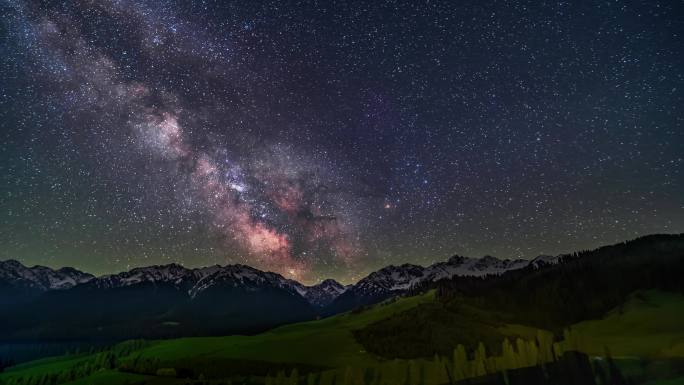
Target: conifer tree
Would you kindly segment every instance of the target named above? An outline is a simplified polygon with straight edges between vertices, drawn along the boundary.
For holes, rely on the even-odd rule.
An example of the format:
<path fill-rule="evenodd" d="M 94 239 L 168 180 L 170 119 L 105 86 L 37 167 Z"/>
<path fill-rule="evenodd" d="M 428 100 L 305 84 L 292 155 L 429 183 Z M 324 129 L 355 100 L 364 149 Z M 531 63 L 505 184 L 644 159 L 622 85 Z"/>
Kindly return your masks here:
<path fill-rule="evenodd" d="M 414 384 L 418 385 L 422 383 L 421 379 L 422 375 L 421 370 L 420 363 L 414 360 L 410 360 L 408 363 L 408 376 L 409 384 Z"/>
<path fill-rule="evenodd" d="M 381 375 L 382 371 L 380 366 L 376 366 L 376 367 L 370 369 L 371 371 L 371 378 L 370 385 L 380 385 L 381 383 Z"/>
<path fill-rule="evenodd" d="M 454 356 L 453 369 L 452 373 L 454 377 L 454 380 L 458 380 L 465 379 L 469 371 L 468 368 L 468 361 L 466 352 L 464 346 L 459 344 L 454 351 Z"/>
<path fill-rule="evenodd" d="M 344 369 L 344 371 L 343 376 L 338 377 L 338 379 L 337 384 L 342 385 L 351 385 L 352 383 L 352 368 L 348 366 Z"/>
<path fill-rule="evenodd" d="M 334 385 L 335 377 L 335 371 L 326 371 L 322 373 L 321 374 L 319 384 L 320 385 Z"/>
<path fill-rule="evenodd" d="M 443 379 L 442 376 L 444 366 L 437 354 L 434 355 L 433 360 L 429 361 L 424 365 L 424 369 L 423 380 L 425 385 L 432 385 L 441 384 L 449 380 L 447 379 Z"/>
<path fill-rule="evenodd" d="M 487 374 L 485 362 L 486 360 L 486 351 L 483 343 L 480 342 L 477 349 L 475 353 L 473 365 L 473 376 L 482 376 Z"/>
<path fill-rule="evenodd" d="M 565 351 L 579 351 L 580 349 L 579 337 L 575 331 L 571 330 L 571 328 L 564 329 L 564 345 Z"/>
<path fill-rule="evenodd" d="M 451 365 L 451 361 L 448 357 L 444 357 L 440 356 L 439 359 L 440 369 L 439 367 L 440 378 L 439 376 L 440 382 L 441 384 L 449 383 L 451 374 L 447 373 L 447 370 L 451 371 L 453 369 L 449 366 Z"/>
<path fill-rule="evenodd" d="M 526 345 L 525 341 L 520 338 L 516 338 L 516 347 L 518 358 L 518 367 L 525 367 L 530 366 L 529 363 L 529 359 L 526 353 Z"/>
<path fill-rule="evenodd" d="M 288 382 L 288 385 L 297 385 L 298 383 L 299 377 L 297 368 L 294 368 L 291 372 Z"/>
<path fill-rule="evenodd" d="M 275 384 L 280 385 L 285 385 L 286 383 L 286 376 L 284 371 L 280 370 L 277 374 L 275 380 Z"/>
<path fill-rule="evenodd" d="M 536 341 L 525 341 L 526 355 L 528 358 L 528 365 L 530 366 L 534 366 L 538 364 L 538 348 L 536 344 Z"/>
<path fill-rule="evenodd" d="M 316 375 L 313 373 L 309 373 L 307 377 L 307 385 L 317 385 L 316 379 Z"/>
<path fill-rule="evenodd" d="M 539 357 L 540 363 L 546 363 L 554 361 L 553 344 L 553 334 L 549 332 L 541 330 L 537 330 L 537 341 L 539 345 Z"/>
<path fill-rule="evenodd" d="M 501 363 L 502 369 L 514 369 L 518 368 L 518 358 L 516 353 L 513 347 L 508 338 L 505 338 L 502 343 L 502 352 Z"/>
<path fill-rule="evenodd" d="M 563 344 L 559 342 L 555 342 L 557 343 L 553 343 L 553 350 L 554 360 L 558 360 L 563 354 L 564 350 L 563 349 Z"/>
<path fill-rule="evenodd" d="M 393 362 L 389 362 L 385 363 L 381 363 L 378 369 L 379 375 L 379 379 L 378 384 L 381 385 L 385 385 L 389 383 L 391 383 L 391 379 L 393 375 L 392 370 L 393 366 Z"/>

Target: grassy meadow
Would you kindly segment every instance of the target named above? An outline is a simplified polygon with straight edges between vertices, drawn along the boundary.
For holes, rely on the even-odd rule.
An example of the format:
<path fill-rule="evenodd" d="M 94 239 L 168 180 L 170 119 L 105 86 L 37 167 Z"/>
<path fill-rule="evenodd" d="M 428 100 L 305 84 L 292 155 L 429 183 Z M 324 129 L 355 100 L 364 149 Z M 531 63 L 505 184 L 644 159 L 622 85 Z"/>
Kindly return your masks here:
<path fill-rule="evenodd" d="M 345 313 L 325 319 L 288 325 L 258 335 L 190 338 L 154 341 L 128 341 L 103 351 L 48 358 L 11 367 L 0 375 L 3 384 L 119 384 L 184 384 L 190 381 L 212 383 L 257 384 L 270 383 L 274 384 L 295 383 L 291 378 L 294 369 L 298 383 L 335 383 L 335 373 L 347 372 L 345 381 L 365 375 L 350 373 L 350 368 L 377 368 L 377 372 L 390 372 L 413 366 L 426 376 L 434 369 L 433 383 L 448 383 L 450 374 L 438 373 L 438 366 L 453 365 L 458 356 L 389 359 L 368 352 L 353 334 L 380 321 L 401 317 L 404 312 L 436 304 L 435 292 L 431 291 L 421 295 L 388 301 L 362 310 Z M 553 350 L 577 350 L 592 356 L 603 356 L 607 353 L 622 361 L 629 370 L 630 360 L 661 360 L 684 359 L 684 295 L 658 291 L 642 291 L 633 294 L 625 304 L 612 310 L 601 319 L 581 322 L 566 329 L 562 340 L 553 343 Z M 485 320 L 482 333 L 495 332 L 496 338 L 504 336 L 504 344 L 510 341 L 514 351 L 522 352 L 537 335 L 552 335 L 546 331 L 524 325 L 497 323 L 497 316 L 483 317 L 483 309 L 471 309 L 471 313 L 465 312 L 463 321 L 467 330 L 472 329 L 476 319 L 468 319 L 468 315 Z M 461 374 L 466 377 L 499 368 L 523 367 L 529 358 L 507 361 L 496 354 L 486 355 L 490 347 L 480 343 L 477 349 L 467 346 L 463 350 L 465 356 L 460 358 L 471 372 Z M 543 348 L 538 342 L 535 357 L 541 357 Z"/>

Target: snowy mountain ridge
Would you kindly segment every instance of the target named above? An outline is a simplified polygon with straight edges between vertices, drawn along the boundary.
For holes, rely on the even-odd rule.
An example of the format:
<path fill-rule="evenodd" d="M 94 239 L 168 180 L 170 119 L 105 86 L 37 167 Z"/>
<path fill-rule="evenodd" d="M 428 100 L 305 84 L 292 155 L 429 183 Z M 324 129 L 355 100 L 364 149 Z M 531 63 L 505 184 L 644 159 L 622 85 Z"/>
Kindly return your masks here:
<path fill-rule="evenodd" d="M 339 296 L 352 286 L 352 285 L 345 286 L 332 279 L 326 279 L 318 284 L 310 286 L 305 286 L 301 285 L 300 294 L 310 303 L 316 306 L 323 307 L 328 305 L 334 301 Z"/>
<path fill-rule="evenodd" d="M 490 256 L 485 256 L 481 258 L 471 258 L 456 255 L 444 262 L 438 262 L 426 267 L 410 264 L 405 264 L 398 266 L 391 265 L 374 272 L 370 274 L 351 287 L 351 291 L 363 296 L 379 296 L 394 292 L 401 292 L 415 288 L 427 282 L 436 282 L 443 279 L 448 279 L 458 276 L 470 276 L 479 277 L 500 275 L 507 271 L 520 269 L 532 264 L 536 269 L 545 264 L 554 264 L 560 262 L 559 257 L 540 256 L 532 260 L 518 259 L 500 259 Z"/>
<path fill-rule="evenodd" d="M 478 276 L 499 275 L 507 271 L 518 269 L 531 265 L 536 269 L 546 265 L 560 263 L 559 257 L 540 256 L 532 260 L 518 259 L 514 260 L 506 259 L 502 260 L 489 256 L 474 258 L 455 256 L 444 262 L 438 262 L 426 267 L 410 264 L 405 264 L 398 266 L 391 265 L 371 273 L 355 284 L 345 286 L 332 279 L 327 279 L 315 285 L 307 286 L 276 273 L 263 271 L 241 264 L 221 266 L 217 265 L 198 268 L 188 268 L 176 263 L 135 268 L 121 273 L 105 275 L 98 277 L 67 267 L 55 270 L 44 266 L 27 267 L 15 260 L 0 261 L 0 280 L 15 286 L 30 288 L 44 291 L 68 289 L 78 285 L 100 289 L 110 289 L 147 283 L 152 284 L 162 283 L 171 284 L 186 292 L 192 298 L 213 287 L 234 288 L 249 291 L 268 289 L 284 290 L 294 296 L 301 296 L 309 303 L 317 307 L 324 307 L 330 304 L 343 294 L 355 296 L 372 297 L 404 292 L 428 282 L 433 282 L 458 276 Z"/>
<path fill-rule="evenodd" d="M 55 270 L 48 267 L 38 265 L 31 267 L 27 267 L 15 260 L 0 261 L 0 280 L 14 286 L 40 290 L 61 290 L 70 288 L 79 284 L 87 282 L 95 278 L 92 274 L 85 273 L 70 267 L 65 267 Z"/>

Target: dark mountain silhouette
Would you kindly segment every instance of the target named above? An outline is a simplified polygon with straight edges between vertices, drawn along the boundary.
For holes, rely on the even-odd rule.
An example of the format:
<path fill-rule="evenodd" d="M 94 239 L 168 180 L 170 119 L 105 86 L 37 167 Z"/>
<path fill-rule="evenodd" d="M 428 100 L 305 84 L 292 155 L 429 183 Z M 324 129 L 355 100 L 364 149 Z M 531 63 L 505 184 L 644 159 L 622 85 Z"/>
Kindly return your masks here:
<path fill-rule="evenodd" d="M 684 292 L 684 234 L 674 235 L 652 235 L 592 250 L 563 255 L 556 258 L 543 257 L 537 259 L 524 268 L 509 271 L 499 276 L 481 277 L 455 277 L 424 285 L 420 290 L 436 288 L 438 301 L 411 309 L 398 315 L 370 325 L 354 334 L 366 350 L 388 358 L 408 358 L 429 356 L 435 353 L 447 354 L 456 343 L 490 341 L 492 348 L 498 348 L 502 337 L 492 325 L 509 324 L 528 325 L 552 331 L 557 335 L 562 335 L 565 328 L 582 321 L 602 318 L 607 312 L 620 306 L 635 292 L 654 289 L 662 291 L 680 293 Z M 485 313 L 492 319 L 483 319 Z"/>
<path fill-rule="evenodd" d="M 344 286 L 330 279 L 313 286 L 306 286 L 275 273 L 261 271 L 244 265 L 214 266 L 192 269 L 175 264 L 138 268 L 117 274 L 97 277 L 69 268 L 55 270 L 39 266 L 28 268 L 15 261 L 0 262 L 0 297 L 3 307 L 0 323 L 0 340 L 49 340 L 155 338 L 260 332 L 278 325 L 346 311 L 393 297 L 437 288 L 440 301 L 449 312 L 449 297 L 477 298 L 488 307 L 504 310 L 515 316 L 511 321 L 553 328 L 562 327 L 562 323 L 597 317 L 612 306 L 618 306 L 630 292 L 645 288 L 682 289 L 684 235 L 653 235 L 591 251 L 574 253 L 555 257 L 541 256 L 531 260 L 501 260 L 491 257 L 476 259 L 458 256 L 426 267 L 415 265 L 388 266 L 369 275 L 353 285 Z"/>

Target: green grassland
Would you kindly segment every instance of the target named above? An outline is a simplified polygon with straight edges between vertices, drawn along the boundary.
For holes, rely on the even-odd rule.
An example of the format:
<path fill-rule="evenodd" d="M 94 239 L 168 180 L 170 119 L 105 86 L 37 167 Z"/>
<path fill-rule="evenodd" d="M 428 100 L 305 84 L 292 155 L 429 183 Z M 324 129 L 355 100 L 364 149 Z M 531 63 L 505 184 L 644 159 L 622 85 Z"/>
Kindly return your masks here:
<path fill-rule="evenodd" d="M 195 373 L 206 374 L 207 378 L 220 378 L 228 372 L 240 378 L 241 382 L 253 383 L 257 377 L 280 370 L 298 369 L 300 374 L 349 367 L 368 367 L 388 361 L 380 356 L 369 352 L 355 339 L 355 334 L 383 320 L 400 319 L 405 312 L 423 307 L 439 306 L 432 291 L 422 295 L 404 298 L 376 305 L 362 311 L 350 312 L 325 319 L 288 325 L 254 336 L 235 336 L 191 338 L 146 342 L 132 349 L 125 343 L 114 348 L 120 350 L 120 362 L 152 360 L 159 367 L 177 368 L 187 366 L 195 368 Z M 625 304 L 611 311 L 602 319 L 582 322 L 572 326 L 570 336 L 578 349 L 592 355 L 603 355 L 607 347 L 615 357 L 684 358 L 684 303 L 684 295 L 655 291 L 644 291 L 633 294 Z M 496 338 L 533 338 L 537 329 L 523 325 L 501 323 L 495 312 L 488 316 L 484 310 L 471 308 L 454 318 L 453 322 L 462 322 L 465 332 L 484 338 L 490 333 Z M 0 375 L 0 380 L 10 383 L 11 378 L 28 375 L 38 377 L 51 373 L 63 372 L 90 365 L 103 356 L 99 353 L 63 356 L 34 361 L 13 367 Z M 156 376 L 127 373 L 116 370 L 99 369 L 85 378 L 76 379 L 69 384 L 186 383 L 182 380 Z M 482 320 L 483 327 L 477 331 L 477 321 Z"/>
<path fill-rule="evenodd" d="M 254 336 L 239 336 L 192 338 L 184 338 L 160 342 L 142 350 L 140 354 L 144 357 L 154 357 L 166 362 L 174 362 L 200 356 L 204 359 L 230 359 L 293 363 L 299 363 L 322 367 L 340 367 L 373 364 L 378 360 L 365 352 L 363 347 L 354 338 L 352 334 L 353 330 L 362 328 L 376 321 L 387 318 L 424 303 L 434 301 L 434 291 L 424 295 L 400 299 L 392 303 L 378 305 L 358 313 L 347 313 L 321 320 L 299 323 L 276 328 L 271 331 Z"/>
<path fill-rule="evenodd" d="M 604 355 L 606 346 L 614 357 L 627 357 L 632 356 L 654 358 L 661 358 L 684 357 L 684 295 L 655 291 L 643 291 L 633 294 L 624 305 L 612 310 L 602 319 L 581 322 L 572 326 L 571 331 L 577 335 L 580 350 L 590 355 Z"/>
<path fill-rule="evenodd" d="M 237 372 L 255 366 L 267 371 L 296 367 L 304 372 L 314 370 L 351 366 L 365 366 L 377 363 L 377 358 L 365 352 L 363 347 L 353 338 L 352 331 L 397 314 L 424 303 L 434 301 L 434 292 L 429 292 L 423 295 L 405 298 L 376 305 L 364 311 L 346 313 L 325 319 L 288 325 L 254 336 L 238 336 L 186 338 L 151 342 L 147 347 L 138 350 L 134 353 L 136 357 L 149 358 L 159 360 L 162 367 L 175 367 L 182 365 L 212 368 L 220 365 L 221 371 L 236 365 Z M 92 355 L 72 355 L 45 359 L 18 365 L 0 375 L 0 379 L 6 379 L 18 376 L 41 376 L 48 373 L 61 372 L 94 359 Z M 111 383 L 120 372 L 112 371 L 104 371 L 91 376 L 92 383 Z M 134 379 L 135 375 L 121 372 L 121 381 Z"/>

